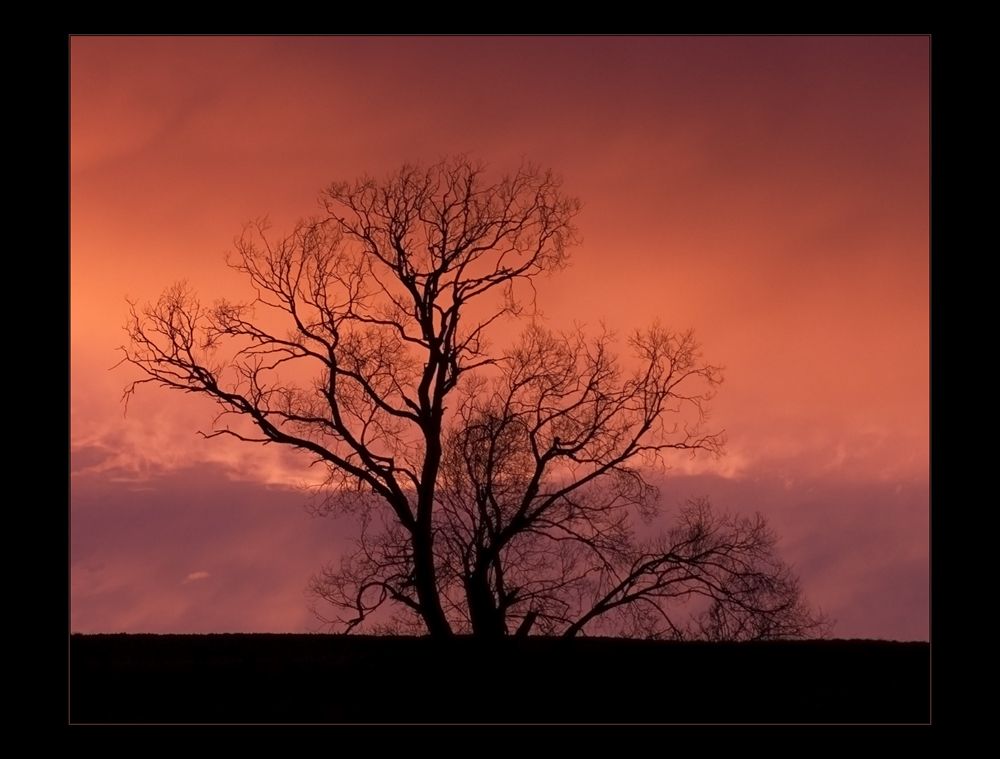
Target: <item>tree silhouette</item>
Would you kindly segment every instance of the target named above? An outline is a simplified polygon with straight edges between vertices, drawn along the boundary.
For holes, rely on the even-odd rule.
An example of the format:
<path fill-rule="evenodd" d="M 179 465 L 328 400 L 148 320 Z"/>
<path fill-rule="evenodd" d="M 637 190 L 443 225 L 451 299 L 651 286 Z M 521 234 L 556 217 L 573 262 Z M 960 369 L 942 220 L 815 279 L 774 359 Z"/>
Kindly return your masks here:
<path fill-rule="evenodd" d="M 325 215 L 299 223 L 290 235 L 273 239 L 266 220 L 246 225 L 229 265 L 249 278 L 258 295 L 253 303 L 220 302 L 205 308 L 183 283 L 168 289 L 156 304 L 131 308 L 125 359 L 147 375 L 126 388 L 125 401 L 145 382 L 209 396 L 223 408 L 209 437 L 226 434 L 248 442 L 284 444 L 307 452 L 327 466 L 326 497 L 316 511 L 355 513 L 361 524 L 356 550 L 312 579 L 311 593 L 340 611 L 330 622 L 351 629 L 369 622 L 374 611 L 388 602 L 398 610 L 397 629 L 415 625 L 440 638 L 464 631 L 487 639 L 532 629 L 571 636 L 586 628 L 624 633 L 737 639 L 805 636 L 821 631 L 826 620 L 811 614 L 800 597 L 796 579 L 773 554 L 775 539 L 761 517 L 741 519 L 715 515 L 704 500 L 687 504 L 676 527 L 656 542 L 634 540 L 632 517 L 649 520 L 659 513 L 655 489 L 644 474 L 667 466 L 666 455 L 676 451 L 722 453 L 724 436 L 703 431 L 706 403 L 721 380 L 721 370 L 703 362 L 693 335 L 653 327 L 630 336 L 631 358 L 624 362 L 613 353 L 614 335 L 556 334 L 533 319 L 533 278 L 562 269 L 578 234 L 573 222 L 581 202 L 562 193 L 559 177 L 529 165 L 488 185 L 485 166 L 460 157 L 426 168 L 409 164 L 381 183 L 370 178 L 332 185 L 321 195 Z M 511 350 L 491 352 L 486 333 L 502 317 L 526 318 L 529 326 Z M 698 595 L 711 599 L 709 607 L 684 623 L 673 616 L 671 602 Z M 265 312 L 281 314 L 291 329 L 275 333 Z"/>

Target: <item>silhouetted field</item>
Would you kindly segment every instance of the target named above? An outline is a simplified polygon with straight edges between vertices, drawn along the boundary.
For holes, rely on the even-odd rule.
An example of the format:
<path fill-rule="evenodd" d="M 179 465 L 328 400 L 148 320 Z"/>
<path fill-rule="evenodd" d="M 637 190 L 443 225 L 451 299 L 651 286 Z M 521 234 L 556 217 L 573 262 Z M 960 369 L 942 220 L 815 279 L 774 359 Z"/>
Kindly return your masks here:
<path fill-rule="evenodd" d="M 930 644 L 859 640 L 727 644 L 657 642 L 587 637 L 567 642 L 543 638 L 512 639 L 489 645 L 462 638 L 444 645 L 425 638 L 244 634 L 206 635 L 73 635 L 70 639 L 70 722 L 236 722 L 354 722 L 480 722 L 639 723 L 852 722 L 926 723 L 930 721 Z"/>

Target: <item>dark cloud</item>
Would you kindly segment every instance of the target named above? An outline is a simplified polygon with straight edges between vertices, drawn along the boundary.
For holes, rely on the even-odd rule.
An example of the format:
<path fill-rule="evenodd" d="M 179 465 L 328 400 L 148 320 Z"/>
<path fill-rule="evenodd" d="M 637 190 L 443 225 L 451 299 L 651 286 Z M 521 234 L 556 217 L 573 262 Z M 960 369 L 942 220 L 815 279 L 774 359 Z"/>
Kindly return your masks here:
<path fill-rule="evenodd" d="M 71 554 L 73 579 L 72 628 L 83 632 L 140 631 L 152 632 L 301 631 L 319 628 L 309 613 L 303 591 L 309 576 L 348 547 L 356 529 L 351 519 L 313 518 L 306 511 L 307 493 L 232 480 L 224 467 L 206 464 L 140 483 L 108 480 L 104 475 L 81 475 L 74 479 Z M 835 636 L 913 640 L 929 638 L 929 538 L 927 525 L 928 491 L 925 483 L 842 483 L 833 478 L 791 482 L 778 476 L 728 479 L 713 475 L 665 477 L 660 484 L 664 517 L 643 531 L 667 529 L 676 506 L 691 497 L 708 496 L 719 510 L 764 514 L 781 537 L 780 554 L 797 568 L 810 601 L 838 620 Z"/>
<path fill-rule="evenodd" d="M 310 496 L 303 492 L 232 480 L 224 466 L 206 465 L 179 471 L 143 482 L 115 480 L 105 475 L 81 475 L 73 480 L 71 521 L 72 629 L 87 632 L 134 631 L 160 632 L 265 631 L 301 631 L 317 626 L 307 613 L 303 591 L 311 573 L 340 552 L 346 544 L 339 533 L 348 523 L 310 517 L 304 507 Z M 195 575 L 200 581 L 184 583 Z"/>

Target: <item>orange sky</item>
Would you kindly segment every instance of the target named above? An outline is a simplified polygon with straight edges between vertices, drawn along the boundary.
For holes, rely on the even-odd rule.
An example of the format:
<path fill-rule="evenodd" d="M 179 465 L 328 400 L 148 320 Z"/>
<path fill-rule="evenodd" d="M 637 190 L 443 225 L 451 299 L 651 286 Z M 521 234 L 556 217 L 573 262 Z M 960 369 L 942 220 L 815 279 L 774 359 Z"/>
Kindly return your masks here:
<path fill-rule="evenodd" d="M 554 327 L 604 322 L 623 333 L 656 319 L 677 327 L 695 326 L 709 361 L 727 366 L 712 419 L 729 434 L 728 456 L 720 462 L 681 460 L 663 490 L 666 505 L 700 494 L 733 511 L 763 511 L 783 536 L 783 555 L 797 566 L 810 599 L 838 618 L 837 637 L 929 638 L 929 39 L 924 37 L 692 38 L 73 38 L 71 43 L 71 271 L 72 629 L 83 631 L 298 631 L 314 627 L 301 594 L 309 575 L 337 552 L 350 525 L 307 517 L 294 486 L 310 474 L 293 454 L 194 435 L 212 424 L 212 406 L 187 396 L 149 388 L 122 415 L 121 388 L 137 374 L 117 363 L 129 298 L 149 301 L 176 280 L 188 279 L 204 298 L 239 297 L 246 285 L 222 261 L 244 221 L 266 214 L 281 229 L 316 211 L 319 189 L 366 172 L 380 178 L 408 161 L 435 162 L 444 155 L 467 152 L 504 172 L 526 159 L 555 169 L 585 205 L 577 220 L 583 239 L 569 269 L 538 285 L 539 304 Z M 518 331 L 513 324 L 493 335 L 499 348 Z"/>

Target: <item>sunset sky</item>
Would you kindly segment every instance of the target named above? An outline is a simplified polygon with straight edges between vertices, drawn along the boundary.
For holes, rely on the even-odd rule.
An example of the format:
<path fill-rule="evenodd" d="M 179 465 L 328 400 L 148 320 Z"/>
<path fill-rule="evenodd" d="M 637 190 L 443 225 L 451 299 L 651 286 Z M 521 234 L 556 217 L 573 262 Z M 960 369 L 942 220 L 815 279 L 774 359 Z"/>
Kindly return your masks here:
<path fill-rule="evenodd" d="M 623 334 L 653 321 L 696 330 L 707 360 L 727 367 L 711 420 L 728 435 L 728 455 L 719 461 L 678 459 L 661 492 L 668 513 L 690 496 L 709 496 L 719 510 L 764 514 L 782 537 L 780 554 L 798 570 L 808 599 L 836 619 L 835 637 L 929 640 L 929 38 L 867 37 L 193 38 L 71 37 L 71 630 L 83 632 L 303 632 L 320 628 L 303 593 L 310 575 L 350 544 L 351 521 L 309 517 L 302 483 L 316 481 L 308 460 L 288 451 L 196 435 L 210 429 L 216 412 L 207 400 L 146 385 L 123 411 L 122 390 L 139 373 L 120 362 L 128 302 L 155 300 L 166 286 L 186 279 L 204 300 L 247 298 L 247 283 L 223 261 L 245 222 L 266 215 L 280 231 L 318 211 L 318 192 L 333 181 L 385 176 L 408 162 L 431 163 L 464 152 L 501 174 L 530 160 L 563 175 L 565 192 L 582 198 L 581 238 L 568 270 L 537 282 L 538 303 L 551 327 L 597 330 L 602 322 Z M 492 335 L 498 349 L 513 340 L 520 327 L 504 323 Z"/>

